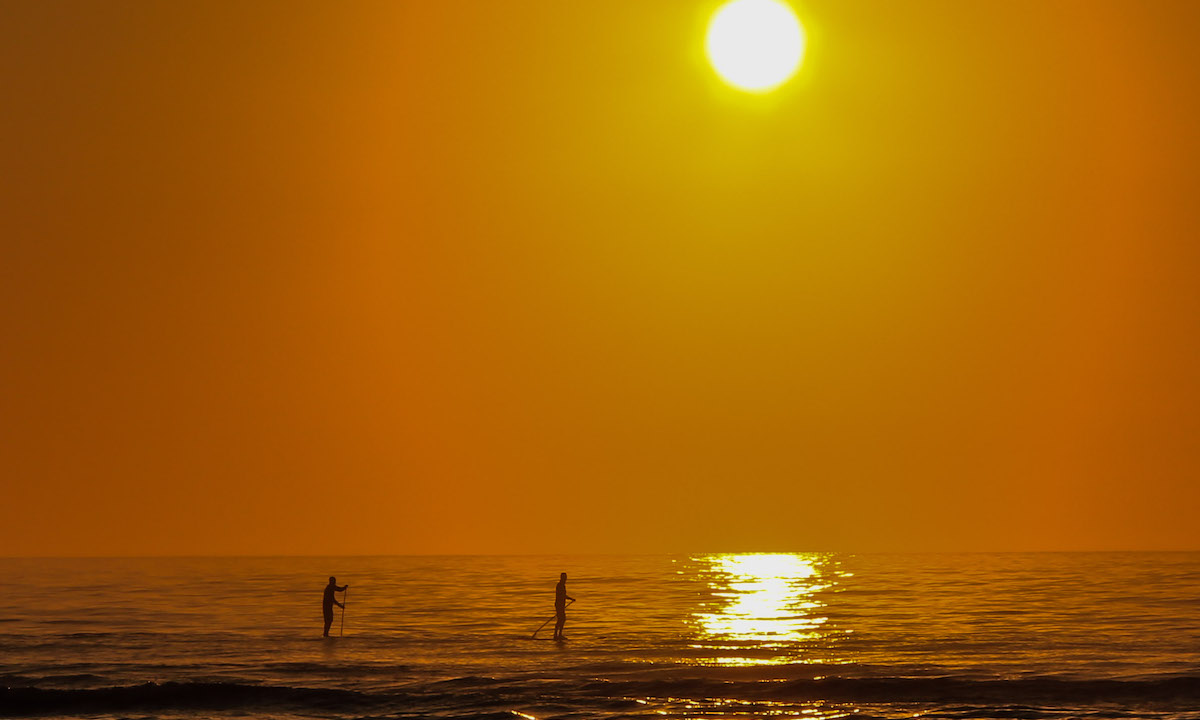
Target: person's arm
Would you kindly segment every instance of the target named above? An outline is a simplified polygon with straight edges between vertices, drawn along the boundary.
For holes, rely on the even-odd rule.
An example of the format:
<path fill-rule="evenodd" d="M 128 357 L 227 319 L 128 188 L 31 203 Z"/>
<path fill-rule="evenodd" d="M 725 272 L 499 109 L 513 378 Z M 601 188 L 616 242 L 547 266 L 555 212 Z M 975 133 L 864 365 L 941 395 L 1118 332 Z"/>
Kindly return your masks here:
<path fill-rule="evenodd" d="M 576 599 L 570 596 L 565 596 L 566 598 L 567 599 L 573 602 L 577 600 Z"/>
<path fill-rule="evenodd" d="M 343 592 L 348 589 L 348 583 L 347 585 L 341 586 L 335 586 L 336 590 L 339 592 Z"/>
<path fill-rule="evenodd" d="M 344 609 L 345 605 L 342 603 L 335 600 L 334 599 L 334 604 Z"/>

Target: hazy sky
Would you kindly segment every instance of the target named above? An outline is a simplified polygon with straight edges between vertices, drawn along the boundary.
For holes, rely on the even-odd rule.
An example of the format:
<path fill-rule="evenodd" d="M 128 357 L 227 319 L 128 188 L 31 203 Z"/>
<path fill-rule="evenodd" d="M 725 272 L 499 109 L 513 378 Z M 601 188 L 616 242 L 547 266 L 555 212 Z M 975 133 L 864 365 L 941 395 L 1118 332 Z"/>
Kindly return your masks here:
<path fill-rule="evenodd" d="M 750 96 L 723 86 L 703 59 L 703 26 L 717 3 L 632 0 L 519 2 L 66 2 L 0 1 L 0 555 L 852 550 L 1200 549 L 1200 2 L 796 0 L 810 40 L 801 74 L 772 95 Z"/>

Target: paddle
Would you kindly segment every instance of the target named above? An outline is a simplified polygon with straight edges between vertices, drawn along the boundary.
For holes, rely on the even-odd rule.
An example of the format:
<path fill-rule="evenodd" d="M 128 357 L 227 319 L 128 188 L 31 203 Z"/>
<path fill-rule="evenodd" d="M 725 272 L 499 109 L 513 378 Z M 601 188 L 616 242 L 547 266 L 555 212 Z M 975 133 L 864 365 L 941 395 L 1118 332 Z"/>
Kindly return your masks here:
<path fill-rule="evenodd" d="M 344 592 L 343 597 L 341 618 L 341 622 L 339 632 L 339 638 L 343 635 L 344 630 L 344 626 L 345 606 L 347 601 L 348 593 L 348 586 Z"/>
<path fill-rule="evenodd" d="M 552 620 L 556 619 L 558 613 L 555 613 L 538 627 L 532 634 L 531 639 L 535 639 L 538 632 L 547 624 Z M 576 600 L 572 599 L 563 608 L 570 606 Z"/>

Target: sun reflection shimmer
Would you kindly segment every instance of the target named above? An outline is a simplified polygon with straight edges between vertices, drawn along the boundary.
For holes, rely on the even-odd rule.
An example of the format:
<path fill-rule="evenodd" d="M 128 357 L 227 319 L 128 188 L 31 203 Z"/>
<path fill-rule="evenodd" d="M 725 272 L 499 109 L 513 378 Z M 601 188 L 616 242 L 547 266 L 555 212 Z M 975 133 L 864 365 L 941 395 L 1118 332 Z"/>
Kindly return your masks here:
<path fill-rule="evenodd" d="M 740 717 L 783 717 L 808 720 L 836 720 L 847 717 L 853 713 L 853 708 L 838 704 L 830 704 L 823 701 L 777 702 L 766 700 L 741 700 L 729 698 L 705 698 L 701 699 L 668 697 L 655 699 L 655 703 L 662 706 L 656 713 L 662 715 L 676 715 L 687 718 Z M 640 704 L 650 705 L 646 700 L 631 698 Z"/>
<path fill-rule="evenodd" d="M 712 600 L 704 604 L 693 616 L 702 644 L 695 647 L 722 651 L 722 656 L 710 660 L 721 665 L 746 665 L 806 662 L 804 658 L 783 655 L 784 650 L 803 646 L 824 638 L 823 626 L 828 622 L 817 594 L 834 585 L 833 573 L 826 569 L 826 557 L 814 554 L 722 554 L 693 558 L 709 588 Z M 727 656 L 725 651 L 740 650 L 748 656 Z"/>

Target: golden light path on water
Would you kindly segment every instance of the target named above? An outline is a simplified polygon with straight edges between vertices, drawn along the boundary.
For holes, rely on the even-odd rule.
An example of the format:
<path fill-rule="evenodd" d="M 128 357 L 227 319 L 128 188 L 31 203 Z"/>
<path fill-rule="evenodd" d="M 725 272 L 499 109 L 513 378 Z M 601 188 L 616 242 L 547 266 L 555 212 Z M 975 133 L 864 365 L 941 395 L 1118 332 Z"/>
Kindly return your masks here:
<path fill-rule="evenodd" d="M 753 665 L 822 662 L 836 662 L 827 657 L 807 657 L 804 648 L 822 646 L 830 634 L 825 627 L 828 620 L 819 594 L 834 587 L 836 573 L 825 556 L 818 554 L 719 554 L 693 558 L 708 586 L 711 599 L 691 618 L 701 640 L 697 648 L 734 651 L 730 656 L 713 658 L 709 661 L 721 665 Z"/>

